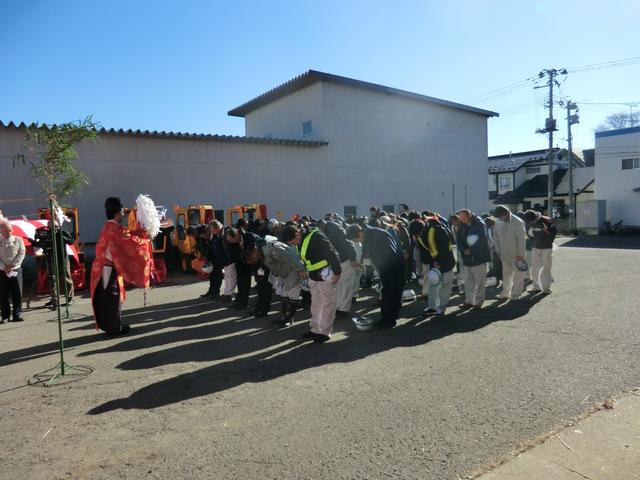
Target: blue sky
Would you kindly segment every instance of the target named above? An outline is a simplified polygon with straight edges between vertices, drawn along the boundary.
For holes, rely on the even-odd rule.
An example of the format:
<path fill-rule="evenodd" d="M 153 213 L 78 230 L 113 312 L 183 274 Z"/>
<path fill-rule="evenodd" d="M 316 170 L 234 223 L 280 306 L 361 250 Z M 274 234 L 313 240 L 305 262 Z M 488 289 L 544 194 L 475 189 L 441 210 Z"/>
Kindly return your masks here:
<path fill-rule="evenodd" d="M 283 1 L 174 1 L 4 1 L 0 5 L 0 119 L 6 121 L 65 122 L 91 114 L 106 127 L 243 135 L 243 120 L 225 115 L 228 110 L 311 68 L 473 105 L 501 113 L 501 118 L 489 120 L 489 154 L 498 154 L 546 147 L 546 137 L 533 132 L 544 124 L 543 89 L 534 90 L 532 81 L 522 82 L 513 92 L 495 97 L 477 97 L 535 76 L 543 68 L 575 67 L 640 56 L 640 1 L 529 1 L 521 0 L 403 1 L 361 0 Z M 630 107 L 608 103 L 640 102 L 640 62 L 631 65 L 573 72 L 564 81 L 559 92 L 579 102 L 581 123 L 574 128 L 574 147 L 592 147 L 594 127 L 610 114 Z M 555 144 L 566 146 L 566 121 L 561 120 Z"/>

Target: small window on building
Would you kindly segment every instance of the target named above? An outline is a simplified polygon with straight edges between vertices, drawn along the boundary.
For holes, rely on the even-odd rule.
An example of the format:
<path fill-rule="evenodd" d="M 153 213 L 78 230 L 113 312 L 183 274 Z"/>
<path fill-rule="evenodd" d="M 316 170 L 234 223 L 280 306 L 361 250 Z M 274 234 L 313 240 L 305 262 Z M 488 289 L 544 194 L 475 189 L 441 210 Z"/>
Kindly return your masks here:
<path fill-rule="evenodd" d="M 492 174 L 490 174 L 489 177 L 489 191 L 496 191 L 497 189 L 497 176 Z"/>
<path fill-rule="evenodd" d="M 527 167 L 526 170 L 526 174 L 537 174 L 541 172 L 541 167 L 537 166 L 539 167 Z"/>
<path fill-rule="evenodd" d="M 622 159 L 622 170 L 636 169 L 640 168 L 640 158 L 631 158 L 627 159 Z"/>
<path fill-rule="evenodd" d="M 302 123 L 302 135 L 304 136 L 308 136 L 312 134 L 312 122 L 310 121 L 306 121 Z"/>
<path fill-rule="evenodd" d="M 356 216 L 357 214 L 357 207 L 355 206 L 345 206 L 344 209 L 344 216 L 351 215 Z"/>
<path fill-rule="evenodd" d="M 388 213 L 395 213 L 395 204 L 386 204 L 388 205 L 383 205 L 383 211 L 387 212 Z"/>
<path fill-rule="evenodd" d="M 499 188 L 502 190 L 506 190 L 511 189 L 511 178 L 507 176 L 505 176 L 499 178 Z"/>

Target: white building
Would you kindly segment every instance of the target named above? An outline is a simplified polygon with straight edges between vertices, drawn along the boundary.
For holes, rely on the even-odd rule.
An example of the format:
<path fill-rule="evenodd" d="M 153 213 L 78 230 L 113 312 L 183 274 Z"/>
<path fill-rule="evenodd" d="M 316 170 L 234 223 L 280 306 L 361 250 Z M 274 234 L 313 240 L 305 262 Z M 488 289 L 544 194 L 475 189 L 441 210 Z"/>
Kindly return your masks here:
<path fill-rule="evenodd" d="M 599 132 L 595 133 L 595 170 L 596 180 L 595 199 L 606 201 L 606 219 L 613 223 L 623 220 L 624 225 L 640 227 L 640 127 L 633 127 L 618 130 Z"/>
<path fill-rule="evenodd" d="M 489 157 L 488 164 L 489 190 L 488 195 L 493 205 L 504 204 L 509 205 L 515 209 L 530 208 L 537 204 L 546 209 L 547 201 L 548 150 L 538 150 L 505 154 Z M 558 186 L 563 177 L 564 171 L 568 169 L 569 163 L 568 150 L 556 148 L 553 153 L 552 166 L 554 173 L 554 189 Z M 572 157 L 574 168 L 580 168 L 584 166 L 584 162 L 574 153 Z"/>
<path fill-rule="evenodd" d="M 106 196 L 117 195 L 131 205 L 138 193 L 147 193 L 158 203 L 171 208 L 174 204 L 209 203 L 221 210 L 238 203 L 266 203 L 272 216 L 280 211 L 287 217 L 295 213 L 319 216 L 328 211 L 366 215 L 371 204 L 392 210 L 401 202 L 413 208 L 435 210 L 445 214 L 467 206 L 481 212 L 487 208 L 487 119 L 496 113 L 405 91 L 315 71 L 309 71 L 230 111 L 230 115 L 244 117 L 246 137 L 112 130 L 100 130 L 100 142 L 80 145 L 78 165 L 91 179 L 92 184 L 66 202 L 80 208 L 81 241 L 95 242 L 104 216 L 102 205 Z M 15 153 L 34 155 L 23 148 L 24 125 L 0 124 L 0 207 L 7 215 L 30 214 L 46 202 L 24 168 L 13 168 L 11 159 Z"/>

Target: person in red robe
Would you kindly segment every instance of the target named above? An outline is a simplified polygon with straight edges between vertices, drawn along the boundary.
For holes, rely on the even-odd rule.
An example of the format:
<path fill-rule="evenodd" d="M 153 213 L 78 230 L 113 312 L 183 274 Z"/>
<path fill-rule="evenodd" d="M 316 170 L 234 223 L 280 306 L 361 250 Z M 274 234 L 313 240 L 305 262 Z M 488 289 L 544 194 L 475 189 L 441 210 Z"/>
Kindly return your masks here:
<path fill-rule="evenodd" d="M 130 330 L 130 326 L 121 322 L 121 308 L 125 298 L 124 283 L 132 284 L 140 288 L 147 288 L 150 282 L 151 262 L 152 260 L 150 242 L 145 231 L 141 229 L 129 231 L 121 225 L 124 214 L 124 206 L 119 198 L 109 196 L 105 203 L 107 220 L 100 234 L 96 247 L 96 256 L 92 264 L 90 289 L 96 328 L 102 330 L 110 335 L 124 334 Z"/>

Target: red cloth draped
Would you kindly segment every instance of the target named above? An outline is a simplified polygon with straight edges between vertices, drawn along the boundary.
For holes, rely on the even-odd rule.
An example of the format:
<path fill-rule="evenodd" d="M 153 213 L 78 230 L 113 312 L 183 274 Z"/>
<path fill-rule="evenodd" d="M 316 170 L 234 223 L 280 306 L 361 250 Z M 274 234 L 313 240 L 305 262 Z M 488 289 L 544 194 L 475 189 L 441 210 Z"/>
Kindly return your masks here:
<path fill-rule="evenodd" d="M 141 229 L 130 232 L 119 224 L 113 221 L 109 221 L 104 225 L 96 246 L 96 256 L 92 264 L 90 289 L 92 299 L 96 286 L 101 279 L 103 267 L 112 263 L 106 257 L 107 248 L 110 252 L 113 264 L 118 275 L 121 303 L 126 297 L 124 286 L 124 282 L 143 288 L 149 287 L 150 281 L 151 263 L 152 259 L 150 242 L 146 237 L 146 232 Z"/>

